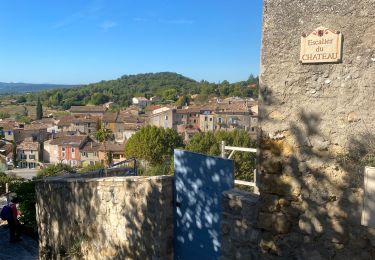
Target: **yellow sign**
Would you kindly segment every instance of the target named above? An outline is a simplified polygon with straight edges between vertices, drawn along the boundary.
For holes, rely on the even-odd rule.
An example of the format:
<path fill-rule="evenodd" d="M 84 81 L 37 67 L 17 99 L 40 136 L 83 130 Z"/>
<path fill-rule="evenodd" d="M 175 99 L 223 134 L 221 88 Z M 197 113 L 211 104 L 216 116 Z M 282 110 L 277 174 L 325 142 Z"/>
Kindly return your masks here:
<path fill-rule="evenodd" d="M 308 35 L 304 34 L 301 39 L 301 46 L 300 59 L 301 63 L 336 63 L 341 61 L 342 51 L 342 35 L 339 31 L 334 31 L 324 27 L 319 27 L 309 34 Z"/>

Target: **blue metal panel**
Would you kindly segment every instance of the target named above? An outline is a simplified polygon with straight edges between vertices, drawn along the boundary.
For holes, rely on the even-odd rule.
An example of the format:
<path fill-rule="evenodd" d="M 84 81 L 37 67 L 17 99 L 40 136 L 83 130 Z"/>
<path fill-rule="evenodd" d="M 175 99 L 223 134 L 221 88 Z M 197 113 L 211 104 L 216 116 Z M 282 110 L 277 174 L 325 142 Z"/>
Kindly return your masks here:
<path fill-rule="evenodd" d="M 174 259 L 178 260 L 193 259 L 218 259 L 220 255 L 221 241 L 220 231 L 221 209 L 221 195 L 223 191 L 233 188 L 234 184 L 233 173 L 233 161 L 216 157 L 212 157 L 195 153 L 179 150 L 175 150 L 174 155 L 174 172 L 175 176 L 174 195 Z"/>

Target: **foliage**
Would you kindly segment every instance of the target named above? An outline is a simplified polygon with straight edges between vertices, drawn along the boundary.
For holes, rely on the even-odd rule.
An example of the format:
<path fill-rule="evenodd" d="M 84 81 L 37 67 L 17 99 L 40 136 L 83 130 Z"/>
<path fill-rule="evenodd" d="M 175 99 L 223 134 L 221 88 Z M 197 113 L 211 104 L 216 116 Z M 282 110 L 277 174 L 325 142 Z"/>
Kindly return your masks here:
<path fill-rule="evenodd" d="M 0 112 L 0 119 L 5 119 L 10 117 L 10 114 L 6 112 Z"/>
<path fill-rule="evenodd" d="M 223 97 L 226 96 L 232 96 L 249 97 L 256 96 L 256 90 L 249 88 L 249 85 L 258 84 L 258 77 L 250 76 L 248 80 L 231 84 L 226 81 L 219 83 L 212 83 L 205 81 L 198 82 L 178 74 L 167 72 L 161 73 L 152 73 L 133 75 L 125 75 L 115 80 L 103 81 L 96 83 L 73 88 L 57 89 L 47 90 L 35 93 L 31 93 L 26 96 L 22 95 L 16 98 L 19 103 L 35 103 L 39 98 L 42 102 L 50 107 L 67 110 L 73 105 L 84 105 L 88 103 L 98 104 L 102 104 L 108 101 L 112 101 L 121 107 L 130 106 L 133 96 L 159 96 L 166 100 L 171 100 L 176 101 L 179 96 L 197 94 L 212 95 Z"/>
<path fill-rule="evenodd" d="M 163 163 L 148 167 L 139 167 L 138 172 L 139 175 L 144 176 L 152 176 L 169 175 L 173 175 L 174 173 L 174 165 L 172 157 L 169 161 L 167 161 L 163 162 Z"/>
<path fill-rule="evenodd" d="M 104 165 L 100 163 L 96 163 L 98 164 L 88 165 L 82 168 L 79 172 L 82 173 L 86 173 L 102 169 L 104 169 Z"/>
<path fill-rule="evenodd" d="M 16 119 L 17 122 L 26 124 L 30 124 L 31 120 L 28 116 L 22 115 L 16 115 L 15 119 Z"/>
<path fill-rule="evenodd" d="M 91 96 L 90 103 L 94 105 L 98 105 L 103 104 L 109 101 L 109 96 L 105 95 L 101 93 L 95 93 Z"/>
<path fill-rule="evenodd" d="M 342 164 L 348 166 L 358 166 L 362 167 L 366 166 L 375 167 L 375 135 L 369 131 L 367 129 L 364 133 L 358 134 L 354 137 L 352 137 L 349 143 L 348 147 L 348 151 L 346 154 L 342 154 L 338 155 L 336 159 Z"/>
<path fill-rule="evenodd" d="M 220 147 L 221 145 L 221 141 L 225 141 L 227 145 L 231 146 L 244 147 L 256 147 L 255 141 L 251 139 L 250 135 L 246 131 L 242 130 L 235 130 L 231 132 L 221 131 L 201 133 L 195 134 L 190 141 L 186 147 L 186 149 L 192 151 L 210 155 L 219 156 L 221 153 Z M 255 165 L 255 161 L 256 155 L 252 153 L 242 152 L 236 152 L 232 158 L 235 164 L 235 178 L 248 181 L 251 181 L 253 177 L 253 172 Z"/>
<path fill-rule="evenodd" d="M 183 141 L 182 139 L 175 130 L 171 129 L 158 128 L 154 126 L 146 126 L 132 136 L 128 141 L 125 146 L 125 155 L 128 157 L 135 157 L 140 160 L 143 160 L 149 163 L 153 166 L 160 164 L 166 161 L 170 161 L 174 149 L 183 146 Z"/>
<path fill-rule="evenodd" d="M 107 149 L 106 142 L 111 139 L 112 139 L 113 135 L 111 129 L 105 128 L 102 124 L 96 133 L 96 139 L 102 144 L 104 148 L 105 158 L 105 163 L 107 167 L 109 164 Z"/>
<path fill-rule="evenodd" d="M 18 163 L 17 149 L 17 145 L 16 142 L 13 142 L 12 145 L 12 154 L 13 166 L 16 167 L 17 167 Z"/>
<path fill-rule="evenodd" d="M 39 178 L 51 176 L 55 176 L 60 173 L 62 172 L 75 173 L 75 170 L 70 166 L 66 164 L 60 163 L 55 165 L 50 165 L 47 167 L 38 171 L 37 176 L 37 178 Z"/>
<path fill-rule="evenodd" d="M 10 183 L 15 179 L 10 176 L 9 176 L 2 172 L 0 172 L 0 194 L 4 194 L 6 191 L 6 183 Z"/>
<path fill-rule="evenodd" d="M 42 105 L 39 97 L 37 102 L 36 109 L 36 120 L 41 120 L 43 117 L 43 110 Z"/>
<path fill-rule="evenodd" d="M 191 104 L 190 103 L 190 100 L 188 96 L 184 95 L 185 96 L 181 96 L 178 100 L 177 99 L 176 106 L 181 107 L 187 105 Z"/>
<path fill-rule="evenodd" d="M 21 211 L 22 215 L 21 214 L 20 222 L 27 227 L 33 228 L 34 232 L 35 231 L 37 230 L 36 215 L 36 211 L 35 206 L 36 202 L 35 185 L 35 181 L 23 181 L 25 182 L 20 182 L 15 185 L 12 189 L 13 190 L 11 191 L 16 193 L 19 200 L 19 210 Z"/>

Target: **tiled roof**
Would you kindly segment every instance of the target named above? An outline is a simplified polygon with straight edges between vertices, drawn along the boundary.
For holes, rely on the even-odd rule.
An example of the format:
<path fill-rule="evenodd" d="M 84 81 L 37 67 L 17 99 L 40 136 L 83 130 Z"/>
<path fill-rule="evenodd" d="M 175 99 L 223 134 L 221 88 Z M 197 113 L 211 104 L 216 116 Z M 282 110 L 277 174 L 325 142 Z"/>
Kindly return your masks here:
<path fill-rule="evenodd" d="M 11 153 L 12 153 L 13 149 L 13 145 L 12 144 L 1 141 L 0 144 L 0 153 L 6 156 Z"/>
<path fill-rule="evenodd" d="M 70 116 L 66 116 L 60 119 L 60 120 L 57 125 L 60 126 L 68 126 L 73 123 L 73 124 L 92 123 L 97 123 L 99 119 L 98 117 L 87 115 L 78 116 L 76 115 L 72 115 Z"/>
<path fill-rule="evenodd" d="M 116 112 L 105 112 L 103 116 L 102 121 L 106 123 L 115 123 L 117 119 L 118 115 L 118 113 Z"/>
<path fill-rule="evenodd" d="M 48 127 L 48 125 L 43 123 L 35 123 L 33 124 L 27 124 L 24 126 L 24 130 L 40 130 L 47 129 Z"/>
<path fill-rule="evenodd" d="M 93 141 L 88 141 L 90 142 L 86 142 L 82 148 L 79 150 L 83 151 L 88 152 L 100 151 L 102 146 L 100 143 Z"/>
<path fill-rule="evenodd" d="M 105 108 L 102 106 L 73 106 L 70 108 L 70 112 L 73 113 L 103 113 L 105 112 Z"/>
<path fill-rule="evenodd" d="M 115 143 L 106 143 L 107 152 L 122 152 L 123 154 L 124 150 L 124 144 L 122 143 L 123 144 Z M 101 149 L 101 151 L 104 151 L 104 146 L 102 146 Z"/>
<path fill-rule="evenodd" d="M 26 139 L 17 146 L 18 149 L 22 150 L 26 150 L 31 151 L 29 150 L 38 151 L 40 147 L 40 145 L 38 142 L 34 142 L 30 140 L 28 138 Z"/>
<path fill-rule="evenodd" d="M 61 146 L 66 145 L 78 147 L 83 144 L 84 141 L 86 140 L 87 136 L 83 135 L 56 135 L 50 142 L 51 145 L 57 145 Z"/>

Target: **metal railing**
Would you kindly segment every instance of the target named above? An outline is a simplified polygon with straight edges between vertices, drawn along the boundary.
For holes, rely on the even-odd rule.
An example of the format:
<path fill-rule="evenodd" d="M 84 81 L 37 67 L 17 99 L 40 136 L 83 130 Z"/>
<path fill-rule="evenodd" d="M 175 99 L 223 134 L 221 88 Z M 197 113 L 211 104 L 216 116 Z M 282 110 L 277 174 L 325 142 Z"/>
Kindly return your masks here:
<path fill-rule="evenodd" d="M 221 157 L 231 159 L 234 154 L 236 151 L 243 152 L 257 153 L 257 149 L 255 148 L 238 147 L 230 146 L 226 146 L 225 141 L 221 141 Z M 234 183 L 238 185 L 242 185 L 246 186 L 253 187 L 254 191 L 252 191 L 256 194 L 259 194 L 258 175 L 258 172 L 255 167 L 254 172 L 254 178 L 253 182 L 246 181 L 240 180 L 235 180 Z M 231 151 L 231 152 L 227 158 L 226 156 L 226 151 Z"/>

